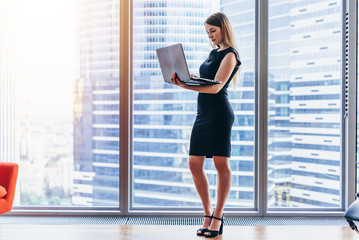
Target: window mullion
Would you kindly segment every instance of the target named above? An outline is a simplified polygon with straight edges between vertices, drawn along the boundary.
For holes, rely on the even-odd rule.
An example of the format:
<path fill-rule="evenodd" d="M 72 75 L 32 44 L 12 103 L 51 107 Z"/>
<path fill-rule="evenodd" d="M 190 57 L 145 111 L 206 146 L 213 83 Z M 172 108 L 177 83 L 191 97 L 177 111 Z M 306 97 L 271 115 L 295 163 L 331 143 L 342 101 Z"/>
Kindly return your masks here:
<path fill-rule="evenodd" d="M 357 17 L 357 1 L 352 1 L 346 0 L 344 2 L 345 6 L 343 9 L 343 53 L 343 90 L 342 105 L 343 110 L 342 112 L 344 116 L 343 123 L 344 124 L 343 148 L 345 160 L 342 164 L 345 164 L 343 172 L 343 203 L 345 209 L 355 200 L 355 187 L 356 181 L 355 177 L 356 167 L 356 139 L 357 134 L 356 130 L 357 121 L 356 117 L 357 113 L 356 105 L 357 93 Z"/>
<path fill-rule="evenodd" d="M 130 116 L 130 86 L 129 82 L 130 76 L 130 37 L 130 0 L 120 0 L 120 49 L 119 47 L 120 54 L 120 102 L 120 173 L 120 207 L 122 215 L 127 215 L 129 207 L 129 188 L 130 184 L 129 171 L 130 164 L 129 161 L 131 153 L 130 150 L 130 123 L 131 125 Z"/>
<path fill-rule="evenodd" d="M 257 0 L 256 3 L 256 56 L 257 56 L 256 63 L 256 69 L 255 84 L 257 96 L 255 98 L 257 110 L 255 118 L 256 120 L 256 171 L 257 177 L 256 175 L 257 199 L 258 213 L 262 216 L 266 214 L 267 210 L 267 133 L 268 117 L 267 106 L 268 102 L 267 98 L 268 94 L 268 82 L 267 78 L 268 72 L 268 1 L 264 0 Z"/>

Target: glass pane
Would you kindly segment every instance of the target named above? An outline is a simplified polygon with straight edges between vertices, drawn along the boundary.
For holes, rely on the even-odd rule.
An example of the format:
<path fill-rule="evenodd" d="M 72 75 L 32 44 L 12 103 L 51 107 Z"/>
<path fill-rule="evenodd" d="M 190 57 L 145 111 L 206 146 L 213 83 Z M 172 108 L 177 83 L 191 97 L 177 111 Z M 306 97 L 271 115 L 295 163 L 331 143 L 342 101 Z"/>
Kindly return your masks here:
<path fill-rule="evenodd" d="M 1 117 L 9 115 L 11 120 L 5 122 L 5 127 L 13 132 L 0 132 L 1 139 L 8 139 L 8 151 L 1 151 L 2 160 L 19 162 L 20 167 L 16 205 L 21 206 L 99 206 L 119 207 L 119 48 L 119 1 L 95 1 L 18 0 L 0 2 L 1 15 L 0 34 L 9 44 L 0 45 L 1 56 L 7 64 L 6 75 L 0 73 L 1 93 L 8 92 L 7 103 L 0 101 Z M 2 149 L 5 142 L 0 142 Z"/>
<path fill-rule="evenodd" d="M 191 73 L 198 75 L 200 64 L 207 58 L 211 48 L 204 27 L 204 21 L 211 14 L 217 11 L 224 11 L 229 18 L 235 31 L 243 64 L 240 77 L 235 90 L 230 84 L 229 93 L 229 98 L 236 117 L 232 132 L 232 156 L 230 161 L 233 176 L 231 191 L 228 198 L 226 207 L 233 207 L 254 208 L 254 65 L 254 1 L 211 1 L 205 0 L 195 1 L 153 1 L 133 0 L 133 137 L 133 164 L 132 207 L 200 207 L 201 203 L 192 180 L 191 174 L 188 168 L 189 140 L 197 109 L 197 93 L 164 83 L 155 49 L 177 43 L 182 43 Z M 212 159 L 206 159 L 205 168 L 209 179 L 212 202 L 215 203 L 217 178 Z"/>
<path fill-rule="evenodd" d="M 120 0 L 95 0 L 89 1 L 77 0 L 76 9 L 77 63 L 78 69 L 74 87 L 74 188 L 74 193 L 72 199 L 73 205 L 88 206 L 104 206 L 119 207 L 119 4 Z"/>
<path fill-rule="evenodd" d="M 269 16 L 268 101 L 268 208 L 278 207 L 295 208 L 322 208 L 341 207 L 341 172 L 342 166 L 341 153 L 341 65 L 342 60 L 341 56 L 342 26 L 341 17 L 342 9 L 341 0 L 333 1 L 269 1 Z"/>

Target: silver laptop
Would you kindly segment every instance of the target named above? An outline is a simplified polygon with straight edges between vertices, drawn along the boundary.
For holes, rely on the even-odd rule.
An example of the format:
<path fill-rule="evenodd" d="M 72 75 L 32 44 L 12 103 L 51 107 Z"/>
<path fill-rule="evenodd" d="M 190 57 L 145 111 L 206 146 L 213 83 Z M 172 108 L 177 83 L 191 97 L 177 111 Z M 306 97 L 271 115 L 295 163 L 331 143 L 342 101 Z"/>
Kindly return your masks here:
<path fill-rule="evenodd" d="M 186 60 L 183 49 L 182 44 L 173 45 L 157 49 L 156 50 L 162 73 L 165 82 L 171 83 L 172 74 L 176 72 L 179 79 L 187 85 L 195 86 L 204 85 L 209 85 L 222 83 L 214 80 L 196 77 L 191 78 Z"/>

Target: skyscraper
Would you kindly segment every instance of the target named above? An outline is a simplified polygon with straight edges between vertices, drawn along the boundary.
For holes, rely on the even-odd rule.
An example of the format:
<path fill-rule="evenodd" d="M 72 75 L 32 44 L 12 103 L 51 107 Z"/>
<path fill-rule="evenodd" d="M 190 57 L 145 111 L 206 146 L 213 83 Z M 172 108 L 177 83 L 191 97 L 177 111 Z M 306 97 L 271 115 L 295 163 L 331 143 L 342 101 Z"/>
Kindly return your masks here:
<path fill-rule="evenodd" d="M 191 176 L 187 166 L 188 156 L 189 138 L 195 115 L 196 107 L 196 94 L 164 83 L 155 51 L 158 48 L 177 43 L 182 43 L 191 73 L 198 74 L 198 66 L 208 55 L 210 46 L 205 33 L 203 24 L 206 18 L 218 5 L 219 1 L 155 1 L 140 0 L 134 1 L 133 20 L 133 115 L 134 122 L 133 127 L 133 205 L 138 207 L 149 206 L 159 206 L 163 207 L 172 206 L 192 206 L 201 204 L 198 198 L 193 198 L 195 191 L 191 182 Z"/>
<path fill-rule="evenodd" d="M 341 1 L 321 1 L 311 2 L 302 0 L 293 2 L 283 1 L 269 1 L 269 50 L 268 59 L 269 85 L 273 87 L 275 91 L 269 91 L 268 106 L 269 110 L 268 137 L 268 182 L 274 182 L 275 186 L 268 194 L 276 197 L 276 202 L 269 201 L 268 207 L 293 207 L 297 208 L 320 207 L 340 207 L 340 171 L 340 129 L 341 49 L 341 24 L 340 20 L 341 8 Z"/>
<path fill-rule="evenodd" d="M 295 207 L 340 207 L 341 197 L 341 129 L 341 53 L 342 24 L 340 20 L 342 11 L 341 1 L 318 1 L 314 2 L 298 1 L 290 8 L 290 41 L 291 45 L 290 54 L 290 128 L 293 160 L 292 169 L 293 173 L 292 177 L 291 204 Z"/>
<path fill-rule="evenodd" d="M 101 1 L 77 0 L 77 40 L 79 75 L 75 82 L 74 92 L 74 186 L 73 205 L 88 206 L 118 206 L 119 200 L 119 1 L 115 0 Z"/>
<path fill-rule="evenodd" d="M 292 5 L 285 1 L 281 1 L 273 2 L 269 1 L 269 13 L 268 26 L 270 30 L 268 34 L 268 103 L 268 157 L 267 155 L 268 163 L 268 207 L 288 207 L 290 200 L 290 191 L 292 178 L 291 174 L 292 170 L 292 162 L 290 126 L 289 107 L 290 101 L 289 97 L 290 79 L 290 62 L 289 55 L 291 44 L 289 30 L 289 16 Z"/>

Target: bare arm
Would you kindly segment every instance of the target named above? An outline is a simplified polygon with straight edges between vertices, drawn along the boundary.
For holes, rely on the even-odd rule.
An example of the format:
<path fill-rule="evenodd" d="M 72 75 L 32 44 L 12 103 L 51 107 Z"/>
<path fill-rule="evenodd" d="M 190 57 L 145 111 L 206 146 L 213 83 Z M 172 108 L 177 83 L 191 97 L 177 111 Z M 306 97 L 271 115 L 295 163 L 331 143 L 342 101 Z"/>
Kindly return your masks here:
<path fill-rule="evenodd" d="M 199 92 L 204 93 L 216 94 L 217 93 L 221 90 L 228 80 L 235 67 L 237 63 L 237 61 L 234 53 L 230 52 L 224 57 L 216 74 L 214 80 L 218 81 L 222 81 L 221 82 L 220 84 L 201 86 L 188 86 L 183 83 L 179 81 L 175 74 L 173 74 L 171 80 L 173 84 L 181 87 L 187 89 Z"/>

